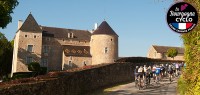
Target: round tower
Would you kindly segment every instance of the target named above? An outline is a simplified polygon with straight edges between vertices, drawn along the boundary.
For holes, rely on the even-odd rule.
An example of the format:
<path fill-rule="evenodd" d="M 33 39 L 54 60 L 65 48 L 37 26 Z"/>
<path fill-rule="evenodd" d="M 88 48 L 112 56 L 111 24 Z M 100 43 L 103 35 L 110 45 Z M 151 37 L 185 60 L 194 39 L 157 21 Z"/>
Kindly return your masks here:
<path fill-rule="evenodd" d="M 109 25 L 106 21 L 103 21 L 97 29 L 92 33 L 90 45 L 91 47 L 92 63 L 92 65 L 100 64 L 105 63 L 112 63 L 116 60 L 118 59 L 118 36 L 115 32 Z"/>

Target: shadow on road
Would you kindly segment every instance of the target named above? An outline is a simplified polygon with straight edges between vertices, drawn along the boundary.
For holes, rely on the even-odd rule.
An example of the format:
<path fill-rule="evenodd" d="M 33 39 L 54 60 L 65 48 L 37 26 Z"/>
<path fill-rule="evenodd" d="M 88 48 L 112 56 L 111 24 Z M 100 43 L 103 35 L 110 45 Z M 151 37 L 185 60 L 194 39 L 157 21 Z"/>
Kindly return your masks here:
<path fill-rule="evenodd" d="M 133 82 L 121 85 L 116 85 L 116 86 L 105 89 L 102 89 L 88 94 L 88 93 L 84 95 L 177 95 L 176 89 L 177 85 L 177 81 L 176 80 L 178 79 L 175 80 L 171 83 L 169 83 L 168 79 L 164 79 L 166 80 L 162 80 L 159 84 L 153 83 L 147 88 L 143 90 L 140 90 L 134 86 L 135 83 Z"/>

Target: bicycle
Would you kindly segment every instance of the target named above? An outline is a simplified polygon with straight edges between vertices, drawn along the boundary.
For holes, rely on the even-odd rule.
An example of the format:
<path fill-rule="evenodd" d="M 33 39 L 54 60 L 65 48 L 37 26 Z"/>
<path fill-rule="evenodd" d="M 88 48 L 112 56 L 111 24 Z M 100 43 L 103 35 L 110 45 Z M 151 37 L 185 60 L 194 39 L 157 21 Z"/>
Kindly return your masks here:
<path fill-rule="evenodd" d="M 137 89 L 138 85 L 138 78 L 135 78 L 135 86 Z"/>
<path fill-rule="evenodd" d="M 172 72 L 169 72 L 169 78 L 170 84 L 172 81 L 172 74 L 173 76 Z"/>
<path fill-rule="evenodd" d="M 156 84 L 158 84 L 160 80 L 160 74 L 156 74 L 156 81 L 155 79 Z"/>
<path fill-rule="evenodd" d="M 138 81 L 139 82 L 138 85 L 139 90 L 144 89 L 144 80 L 142 80 L 139 76 Z"/>
<path fill-rule="evenodd" d="M 150 83 L 150 76 L 146 76 L 145 81 L 146 83 L 145 84 L 146 88 L 149 87 Z"/>

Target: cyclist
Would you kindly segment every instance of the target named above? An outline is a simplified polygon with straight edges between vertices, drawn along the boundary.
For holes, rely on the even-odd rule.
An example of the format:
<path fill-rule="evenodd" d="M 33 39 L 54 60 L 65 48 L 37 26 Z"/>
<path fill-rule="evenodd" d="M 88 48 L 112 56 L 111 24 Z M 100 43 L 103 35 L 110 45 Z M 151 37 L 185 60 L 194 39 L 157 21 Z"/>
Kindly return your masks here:
<path fill-rule="evenodd" d="M 156 69 L 156 65 L 153 65 L 152 72 L 152 76 L 155 83 L 156 73 L 155 75 Z"/>
<path fill-rule="evenodd" d="M 173 69 L 171 65 L 169 65 L 168 70 L 169 78 L 171 84 L 172 81 Z"/>
<path fill-rule="evenodd" d="M 175 63 L 174 63 L 170 66 L 172 66 L 173 74 L 174 78 L 176 75 L 176 70 Z"/>
<path fill-rule="evenodd" d="M 163 64 L 161 64 L 160 66 L 161 72 L 160 70 L 161 75 L 160 73 L 162 79 L 164 76 L 165 69 Z"/>
<path fill-rule="evenodd" d="M 142 66 L 141 65 L 139 69 L 138 70 L 138 74 L 139 84 L 138 88 L 139 86 L 139 89 L 144 87 L 143 77 L 144 73 L 144 70 Z"/>
<path fill-rule="evenodd" d="M 149 66 L 146 71 L 146 84 L 150 84 L 151 72 L 151 66 Z"/>
<path fill-rule="evenodd" d="M 143 78 L 144 72 L 144 70 L 142 66 L 140 66 L 140 68 L 138 70 L 138 76 L 141 78 Z"/>
<path fill-rule="evenodd" d="M 137 65 L 134 71 L 135 77 L 135 87 L 137 87 L 138 83 L 138 71 L 139 67 Z"/>
<path fill-rule="evenodd" d="M 144 74 L 143 78 L 146 78 L 146 72 L 147 68 L 145 64 L 143 68 L 144 69 L 144 73 L 142 74 Z"/>
<path fill-rule="evenodd" d="M 157 64 L 155 73 L 156 75 L 156 83 L 158 83 L 160 79 L 160 75 L 161 69 L 159 65 L 158 66 Z"/>

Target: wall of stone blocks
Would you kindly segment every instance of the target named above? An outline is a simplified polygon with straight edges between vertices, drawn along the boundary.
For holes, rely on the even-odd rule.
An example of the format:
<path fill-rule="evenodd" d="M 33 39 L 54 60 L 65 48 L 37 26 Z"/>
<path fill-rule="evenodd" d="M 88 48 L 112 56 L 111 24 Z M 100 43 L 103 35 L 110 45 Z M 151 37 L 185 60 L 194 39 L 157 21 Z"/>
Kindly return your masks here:
<path fill-rule="evenodd" d="M 46 75 L 33 78 L 19 80 L 15 80 L 18 82 L 13 81 L 9 83 L 0 83 L 0 95 L 81 95 L 90 91 L 94 91 L 95 90 L 106 86 L 110 86 L 117 83 L 127 82 L 130 81 L 130 82 L 134 80 L 134 69 L 136 65 L 154 65 L 151 63 L 130 63 L 124 62 L 126 63 L 112 63 L 104 65 L 98 65 L 90 67 L 87 68 L 89 69 L 81 68 L 77 69 L 68 71 L 56 72 L 51 72 Z M 160 62 L 158 62 L 154 64 L 160 64 Z"/>

